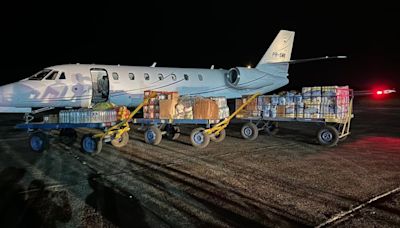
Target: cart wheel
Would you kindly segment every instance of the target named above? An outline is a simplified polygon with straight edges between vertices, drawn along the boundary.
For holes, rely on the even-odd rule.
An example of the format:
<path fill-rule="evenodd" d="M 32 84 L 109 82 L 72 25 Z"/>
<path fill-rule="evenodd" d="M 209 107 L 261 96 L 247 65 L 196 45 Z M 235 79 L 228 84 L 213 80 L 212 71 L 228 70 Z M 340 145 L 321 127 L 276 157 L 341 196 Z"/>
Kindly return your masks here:
<path fill-rule="evenodd" d="M 271 122 L 273 123 L 269 123 L 264 130 L 266 134 L 267 133 L 269 135 L 276 135 L 278 132 L 279 131 L 278 124 L 277 122 Z"/>
<path fill-rule="evenodd" d="M 157 145 L 161 142 L 162 138 L 162 134 L 160 129 L 154 126 L 151 126 L 146 130 L 144 134 L 145 142 L 149 144 L 156 145 Z"/>
<path fill-rule="evenodd" d="M 211 141 L 215 142 L 219 143 L 217 142 L 221 142 L 225 139 L 226 135 L 225 129 L 224 129 L 221 131 L 220 132 L 218 136 L 214 135 L 214 134 L 210 136 Z"/>
<path fill-rule="evenodd" d="M 64 128 L 66 129 L 61 129 L 59 134 L 60 140 L 60 141 L 66 145 L 71 146 L 75 142 L 77 138 L 77 134 L 75 130 L 71 128 Z"/>
<path fill-rule="evenodd" d="M 192 131 L 190 135 L 190 140 L 193 146 L 197 148 L 203 148 L 207 147 L 210 141 L 210 137 L 209 135 L 204 133 L 205 128 L 197 128 L 193 130 Z"/>
<path fill-rule="evenodd" d="M 177 140 L 179 138 L 180 134 L 180 128 L 178 126 L 174 126 L 169 124 L 165 127 L 166 135 L 167 139 L 172 140 Z"/>
<path fill-rule="evenodd" d="M 37 152 L 42 152 L 48 149 L 49 147 L 49 143 L 48 136 L 44 133 L 39 131 L 31 134 L 29 138 L 29 144 L 32 151 Z"/>
<path fill-rule="evenodd" d="M 128 132 L 124 132 L 119 139 L 113 139 L 111 142 L 111 143 L 114 147 L 119 148 L 123 147 L 127 144 L 129 140 L 129 136 Z"/>
<path fill-rule="evenodd" d="M 102 148 L 102 141 L 97 138 L 93 138 L 93 134 L 85 134 L 82 138 L 81 142 L 81 146 L 82 152 L 92 155 L 100 153 Z"/>
<path fill-rule="evenodd" d="M 241 134 L 244 139 L 249 140 L 255 140 L 258 136 L 258 130 L 257 126 L 253 123 L 249 122 L 249 123 L 244 124 L 242 128 L 241 129 Z"/>
<path fill-rule="evenodd" d="M 336 128 L 328 125 L 323 127 L 317 132 L 317 138 L 320 144 L 323 145 L 330 147 L 337 145 L 339 138 L 338 136 L 339 134 Z"/>

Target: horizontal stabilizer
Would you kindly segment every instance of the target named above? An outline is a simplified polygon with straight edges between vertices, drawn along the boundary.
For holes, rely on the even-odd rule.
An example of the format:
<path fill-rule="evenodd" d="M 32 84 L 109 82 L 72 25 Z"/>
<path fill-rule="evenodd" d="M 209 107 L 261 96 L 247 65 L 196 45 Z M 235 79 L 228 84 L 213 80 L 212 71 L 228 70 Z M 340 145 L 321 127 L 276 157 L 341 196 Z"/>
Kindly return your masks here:
<path fill-rule="evenodd" d="M 269 62 L 269 64 L 280 63 L 286 63 L 291 64 L 300 63 L 316 61 L 332 59 L 344 59 L 348 57 L 346 56 L 324 56 L 326 57 L 321 57 L 305 59 L 293 60 L 291 60 L 283 62 Z"/>

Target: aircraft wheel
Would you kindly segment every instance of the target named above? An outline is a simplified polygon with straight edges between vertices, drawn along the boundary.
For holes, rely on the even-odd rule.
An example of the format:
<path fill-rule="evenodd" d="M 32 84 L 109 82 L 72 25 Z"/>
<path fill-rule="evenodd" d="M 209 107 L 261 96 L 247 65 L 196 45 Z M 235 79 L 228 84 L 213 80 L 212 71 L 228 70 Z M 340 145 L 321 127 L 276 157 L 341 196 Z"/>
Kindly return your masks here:
<path fill-rule="evenodd" d="M 29 140 L 30 149 L 34 152 L 42 152 L 48 149 L 49 147 L 49 142 L 48 137 L 45 133 L 38 131 L 39 132 L 35 132 L 30 135 Z"/>
<path fill-rule="evenodd" d="M 160 129 L 155 126 L 151 126 L 146 130 L 144 134 L 144 138 L 146 143 L 154 145 L 158 145 L 161 142 L 162 138 L 162 134 Z"/>
<path fill-rule="evenodd" d="M 322 145 L 330 147 L 337 145 L 337 144 L 339 140 L 339 133 L 337 129 L 335 127 L 327 125 L 327 126 L 322 127 L 317 133 L 317 138 L 319 143 Z"/>
<path fill-rule="evenodd" d="M 256 139 L 258 136 L 258 130 L 257 126 L 253 123 L 249 122 L 249 123 L 244 124 L 242 128 L 241 129 L 241 134 L 244 139 L 249 140 L 251 141 Z"/>
<path fill-rule="evenodd" d="M 218 136 L 214 135 L 214 134 L 210 136 L 211 141 L 215 142 L 219 143 L 217 142 L 221 142 L 225 139 L 226 135 L 226 132 L 224 128 L 222 131 L 221 130 Z"/>
<path fill-rule="evenodd" d="M 93 138 L 93 134 L 86 134 L 82 137 L 81 144 L 81 149 L 84 153 L 92 155 L 100 153 L 102 148 L 102 141 L 97 138 Z"/>
<path fill-rule="evenodd" d="M 190 135 L 190 140 L 193 146 L 197 148 L 203 148 L 207 147 L 210 141 L 210 137 L 209 135 L 204 133 L 205 128 L 197 128 L 193 130 L 192 131 Z"/>
<path fill-rule="evenodd" d="M 180 134 L 180 128 L 178 126 L 174 126 L 169 124 L 165 127 L 166 135 L 167 139 L 172 140 L 177 140 L 179 138 Z"/>
<path fill-rule="evenodd" d="M 128 132 L 124 132 L 119 139 L 113 139 L 111 142 L 111 143 L 114 147 L 119 148 L 124 147 L 129 141 L 129 136 Z"/>
<path fill-rule="evenodd" d="M 60 141 L 66 145 L 70 146 L 73 145 L 77 138 L 77 134 L 75 130 L 71 128 L 64 128 L 66 129 L 61 129 L 59 134 L 60 140 Z"/>

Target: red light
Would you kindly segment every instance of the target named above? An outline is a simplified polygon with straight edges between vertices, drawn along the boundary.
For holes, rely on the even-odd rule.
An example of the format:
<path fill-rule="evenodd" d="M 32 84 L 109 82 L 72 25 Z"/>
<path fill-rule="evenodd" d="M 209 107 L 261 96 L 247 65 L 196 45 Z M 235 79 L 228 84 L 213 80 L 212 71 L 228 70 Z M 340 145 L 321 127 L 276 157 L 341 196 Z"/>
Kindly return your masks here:
<path fill-rule="evenodd" d="M 382 95 L 384 93 L 380 90 L 379 90 L 375 93 L 378 95 Z"/>

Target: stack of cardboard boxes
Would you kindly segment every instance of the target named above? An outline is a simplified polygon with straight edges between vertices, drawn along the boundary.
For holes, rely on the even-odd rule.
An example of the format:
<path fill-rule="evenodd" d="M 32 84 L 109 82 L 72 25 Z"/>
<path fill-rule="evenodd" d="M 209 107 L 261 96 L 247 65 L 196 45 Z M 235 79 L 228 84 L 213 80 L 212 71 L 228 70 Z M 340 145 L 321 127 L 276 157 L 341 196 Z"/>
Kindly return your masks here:
<path fill-rule="evenodd" d="M 161 114 L 165 117 L 170 116 L 170 114 L 174 115 L 174 111 L 171 110 L 171 107 L 175 107 L 174 102 L 177 101 L 178 97 L 178 93 L 176 92 L 154 91 L 153 91 L 147 90 L 149 91 L 144 91 L 144 98 L 148 98 L 152 92 L 156 92 L 157 96 L 153 98 L 150 98 L 148 104 L 144 105 L 143 108 L 143 113 L 144 118 L 155 119 L 159 119 Z M 164 106 L 163 107 L 163 111 L 161 113 L 161 109 L 160 105 Z M 165 101 L 165 100 L 169 100 L 170 101 Z"/>
<path fill-rule="evenodd" d="M 144 113 L 144 118 L 157 119 L 212 119 L 214 120 L 226 118 L 229 114 L 229 109 L 227 105 L 226 97 L 216 97 L 208 98 L 188 96 L 179 96 L 178 92 L 145 91 L 145 98 L 149 96 L 153 92 L 157 92 L 157 97 L 150 99 L 149 103 L 143 107 Z"/>

